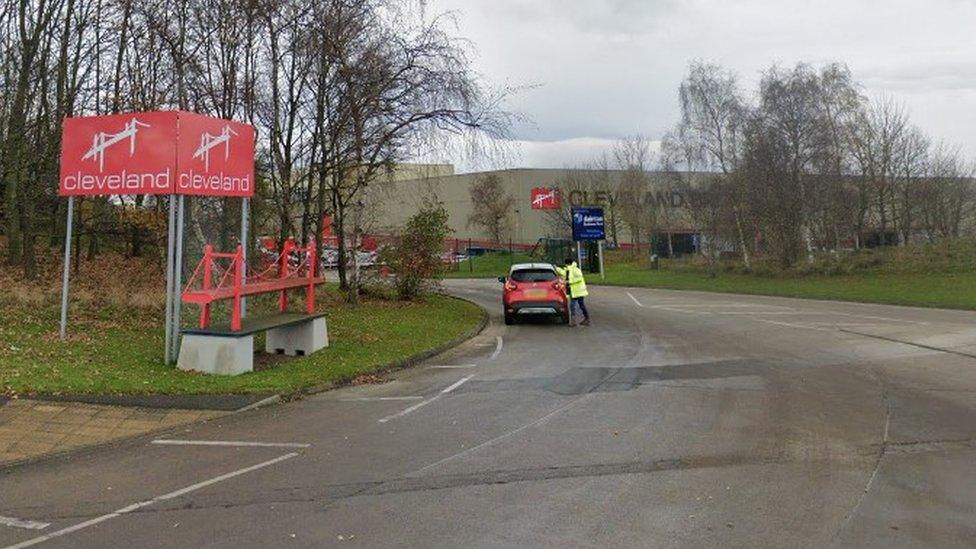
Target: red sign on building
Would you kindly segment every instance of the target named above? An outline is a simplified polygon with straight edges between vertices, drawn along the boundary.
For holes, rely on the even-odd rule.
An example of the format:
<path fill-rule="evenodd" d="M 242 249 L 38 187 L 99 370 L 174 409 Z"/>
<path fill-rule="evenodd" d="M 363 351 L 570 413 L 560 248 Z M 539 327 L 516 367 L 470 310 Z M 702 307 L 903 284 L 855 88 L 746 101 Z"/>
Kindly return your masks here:
<path fill-rule="evenodd" d="M 248 125 L 180 111 L 164 111 L 69 118 L 64 119 L 59 195 L 178 194 L 250 197 L 254 195 L 254 129 Z"/>
<path fill-rule="evenodd" d="M 531 205 L 532 209 L 558 209 L 561 205 L 561 198 L 558 188 L 536 187 L 531 190 Z"/>

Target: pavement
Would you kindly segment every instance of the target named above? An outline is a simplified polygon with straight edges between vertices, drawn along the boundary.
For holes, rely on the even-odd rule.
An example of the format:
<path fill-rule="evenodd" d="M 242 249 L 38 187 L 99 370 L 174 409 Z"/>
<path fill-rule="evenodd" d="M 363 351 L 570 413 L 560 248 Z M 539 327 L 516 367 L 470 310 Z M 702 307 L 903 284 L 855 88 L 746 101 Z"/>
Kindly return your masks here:
<path fill-rule="evenodd" d="M 591 288 L 592 327 L 573 328 L 542 322 L 502 326 L 497 281 L 449 281 L 450 291 L 487 306 L 493 323 L 476 338 L 417 367 L 394 374 L 387 383 L 347 387 L 294 402 L 221 417 L 165 435 L 151 434 L 90 451 L 0 470 L 0 547 L 106 547 L 122 545 L 164 547 L 458 547 L 650 547 L 972 547 L 976 528 L 976 313 L 763 297 L 604 287 Z"/>
<path fill-rule="evenodd" d="M 14 399 L 0 402 L 0 468 L 9 467 L 14 464 L 111 442 L 134 436 L 218 417 L 225 414 L 216 410 L 182 409 L 157 409 L 93 404 L 63 401 L 52 402 L 27 399 Z"/>

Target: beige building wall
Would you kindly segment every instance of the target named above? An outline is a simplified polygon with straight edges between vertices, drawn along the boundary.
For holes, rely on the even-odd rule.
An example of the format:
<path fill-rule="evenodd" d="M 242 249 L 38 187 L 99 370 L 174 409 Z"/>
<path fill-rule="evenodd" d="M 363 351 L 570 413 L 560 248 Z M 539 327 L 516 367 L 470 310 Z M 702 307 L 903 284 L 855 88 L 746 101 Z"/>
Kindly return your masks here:
<path fill-rule="evenodd" d="M 539 210 L 531 208 L 531 189 L 537 187 L 559 188 L 564 206 L 603 206 L 605 210 L 613 208 L 619 214 L 621 196 L 616 192 L 620 184 L 622 171 L 603 172 L 567 169 L 509 169 L 499 171 L 425 177 L 393 181 L 383 186 L 385 195 L 380 203 L 378 228 L 389 230 L 400 226 L 419 209 L 425 199 L 435 197 L 444 203 L 450 216 L 449 222 L 456 238 L 486 239 L 487 235 L 477 227 L 468 227 L 468 218 L 473 209 L 469 189 L 481 178 L 494 174 L 499 176 L 506 193 L 516 199 L 511 214 L 512 226 L 510 238 L 516 243 L 533 243 L 542 237 L 568 236 L 569 226 L 563 235 L 554 234 L 551 210 Z M 651 197 L 643 196 L 640 200 L 650 200 L 659 205 L 658 212 L 666 211 L 663 215 L 659 213 L 658 229 L 665 230 L 687 231 L 691 229 L 682 197 L 668 186 L 665 173 L 651 173 Z M 621 244 L 633 241 L 622 222 L 618 236 Z"/>

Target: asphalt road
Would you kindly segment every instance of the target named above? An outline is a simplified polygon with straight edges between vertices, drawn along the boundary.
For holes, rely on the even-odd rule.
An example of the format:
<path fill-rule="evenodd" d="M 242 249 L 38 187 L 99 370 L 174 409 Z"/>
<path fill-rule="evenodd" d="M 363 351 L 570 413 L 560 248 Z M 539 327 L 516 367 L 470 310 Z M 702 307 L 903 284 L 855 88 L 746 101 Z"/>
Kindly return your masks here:
<path fill-rule="evenodd" d="M 976 538 L 976 313 L 642 289 L 592 288 L 588 304 L 595 322 L 587 329 L 541 323 L 501 326 L 499 286 L 494 281 L 451 281 L 450 290 L 489 307 L 493 323 L 480 337 L 385 384 L 352 387 L 199 425 L 165 437 L 194 443 L 159 444 L 148 438 L 0 472 L 0 547 L 35 542 L 52 547 L 305 547 L 342 546 L 827 547 L 972 547 Z"/>

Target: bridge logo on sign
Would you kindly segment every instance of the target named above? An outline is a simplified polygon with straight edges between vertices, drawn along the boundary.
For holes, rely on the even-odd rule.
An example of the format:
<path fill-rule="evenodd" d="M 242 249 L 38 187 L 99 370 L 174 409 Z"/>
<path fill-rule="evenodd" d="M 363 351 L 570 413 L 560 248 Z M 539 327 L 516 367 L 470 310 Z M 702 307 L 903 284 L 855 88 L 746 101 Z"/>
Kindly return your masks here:
<path fill-rule="evenodd" d="M 123 142 L 128 139 L 129 143 L 129 157 L 135 156 L 136 136 L 140 128 L 148 128 L 152 126 L 142 122 L 133 117 L 129 122 L 126 123 L 121 131 L 114 133 L 99 132 L 94 134 L 91 148 L 82 156 L 82 160 L 98 161 L 100 173 L 104 171 L 104 161 L 105 151 L 114 145 Z"/>
<path fill-rule="evenodd" d="M 204 162 L 206 172 L 210 170 L 210 151 L 214 148 L 220 145 L 224 145 L 224 160 L 228 160 L 230 153 L 230 141 L 232 137 L 239 135 L 226 124 L 218 135 L 213 135 L 207 132 L 203 132 L 200 139 L 200 144 L 193 154 L 193 158 L 202 159 Z"/>
<path fill-rule="evenodd" d="M 557 188 L 537 187 L 531 190 L 531 205 L 532 209 L 558 209 L 561 204 L 559 191 Z"/>

